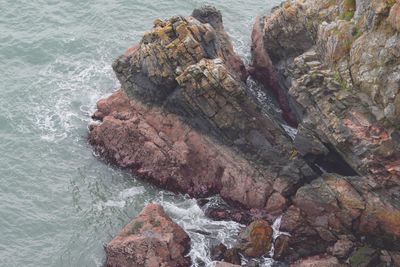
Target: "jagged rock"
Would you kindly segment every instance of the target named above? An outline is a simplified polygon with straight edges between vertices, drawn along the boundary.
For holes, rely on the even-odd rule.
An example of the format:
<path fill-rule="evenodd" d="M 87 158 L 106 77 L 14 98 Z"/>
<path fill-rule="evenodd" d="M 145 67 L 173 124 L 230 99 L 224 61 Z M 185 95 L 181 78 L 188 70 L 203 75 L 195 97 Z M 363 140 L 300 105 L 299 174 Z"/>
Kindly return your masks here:
<path fill-rule="evenodd" d="M 316 175 L 304 160 L 293 154 L 294 148 L 288 136 L 281 125 L 271 116 L 264 113 L 255 101 L 250 97 L 242 80 L 246 78 L 246 72 L 243 63 L 233 50 L 231 42 L 223 29 L 221 13 L 214 8 L 206 7 L 194 11 L 192 17 L 174 17 L 165 21 L 157 20 L 151 30 L 145 34 L 139 45 L 133 47 L 115 61 L 113 66 L 122 88 L 109 97 L 98 102 L 98 109 L 94 116 L 102 122 L 90 127 L 89 140 L 100 156 L 119 166 L 126 168 L 146 179 L 168 189 L 186 193 L 198 197 L 209 196 L 218 193 L 231 203 L 238 203 L 247 208 L 263 209 L 269 198 L 275 191 L 274 186 L 278 180 L 285 182 L 284 192 L 279 192 L 283 197 L 287 197 L 299 187 Z"/>
<path fill-rule="evenodd" d="M 190 258 L 187 257 L 190 247 L 190 240 L 185 231 L 170 219 L 161 206 L 154 204 L 148 204 L 138 216 L 125 226 L 111 242 L 107 245 L 106 250 L 107 257 L 106 264 L 107 267 L 122 267 L 141 266 L 156 267 L 160 266 L 177 267 L 191 266 Z"/>
<path fill-rule="evenodd" d="M 400 215 L 400 210 L 396 201 L 396 192 L 398 188 L 394 190 L 376 190 L 372 191 L 365 177 L 343 177 L 336 175 L 330 174 L 324 176 L 301 188 L 297 192 L 292 203 L 298 208 L 297 215 L 293 216 L 293 211 L 289 210 L 284 216 L 282 226 L 284 230 L 294 234 L 294 236 L 303 236 L 310 237 L 317 232 L 321 243 L 329 244 L 333 244 L 338 241 L 340 235 L 346 234 L 350 234 L 354 231 L 367 236 L 371 243 L 388 248 L 398 247 L 398 241 L 400 237 L 400 221 L 398 218 Z M 305 225 L 311 227 L 308 231 L 304 232 Z"/>
<path fill-rule="evenodd" d="M 399 35 L 396 29 L 394 15 L 398 3 L 386 1 L 345 1 L 310 1 L 306 0 L 283 5 L 267 16 L 256 22 L 262 28 L 263 44 L 265 53 L 262 57 L 272 59 L 274 69 L 269 65 L 269 72 L 278 74 L 278 82 L 289 90 L 288 102 L 295 100 L 294 106 L 300 122 L 299 131 L 294 143 L 300 154 L 330 172 L 337 172 L 354 178 L 332 175 L 325 175 L 298 190 L 293 200 L 293 206 L 288 209 L 282 220 L 282 229 L 291 233 L 290 245 L 292 249 L 285 259 L 292 259 L 322 253 L 337 242 L 340 235 L 355 232 L 366 236 L 367 240 L 376 246 L 390 248 L 398 244 L 399 218 L 398 192 L 400 183 L 400 142 L 398 124 L 397 108 L 400 97 L 399 68 Z M 332 154 L 336 160 L 329 166 L 323 166 Z M 345 251 L 335 251 L 344 257 Z"/>
<path fill-rule="evenodd" d="M 388 19 L 393 28 L 397 30 L 398 31 L 400 31 L 400 4 L 397 0 L 397 4 L 396 2 L 391 9 L 390 14 Z"/>
<path fill-rule="evenodd" d="M 281 260 L 284 259 L 287 255 L 289 249 L 290 243 L 290 236 L 286 235 L 281 235 L 277 237 L 274 243 L 274 250 L 273 259 L 277 260 Z"/>
<path fill-rule="evenodd" d="M 272 237 L 273 231 L 271 227 L 267 221 L 261 220 L 257 220 L 253 222 L 240 234 L 238 247 L 243 254 L 249 257 L 260 257 L 268 253 L 272 246 Z"/>

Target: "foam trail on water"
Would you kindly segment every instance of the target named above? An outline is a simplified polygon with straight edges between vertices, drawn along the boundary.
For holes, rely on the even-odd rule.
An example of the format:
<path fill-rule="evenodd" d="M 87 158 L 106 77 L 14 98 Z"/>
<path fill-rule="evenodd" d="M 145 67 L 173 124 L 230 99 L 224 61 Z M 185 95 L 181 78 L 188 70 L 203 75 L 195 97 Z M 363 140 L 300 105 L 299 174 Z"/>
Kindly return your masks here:
<path fill-rule="evenodd" d="M 128 201 L 134 197 L 141 195 L 143 195 L 146 191 L 146 189 L 142 186 L 139 186 L 130 188 L 124 190 L 118 194 L 118 197 L 105 201 L 100 202 L 95 205 L 98 210 L 102 210 L 106 208 L 110 208 L 114 207 L 119 208 L 124 208 L 127 204 Z"/>

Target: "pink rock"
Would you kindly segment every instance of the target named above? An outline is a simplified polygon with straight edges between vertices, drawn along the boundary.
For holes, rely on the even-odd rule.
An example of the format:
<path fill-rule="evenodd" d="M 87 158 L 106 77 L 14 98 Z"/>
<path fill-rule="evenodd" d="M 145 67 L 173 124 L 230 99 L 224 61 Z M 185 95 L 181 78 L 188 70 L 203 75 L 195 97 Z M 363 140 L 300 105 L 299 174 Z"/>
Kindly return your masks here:
<path fill-rule="evenodd" d="M 107 245 L 106 250 L 107 258 L 106 267 L 133 267 L 137 266 L 156 267 L 162 266 L 169 267 L 185 267 L 191 265 L 189 256 L 187 257 L 190 247 L 190 239 L 183 229 L 171 220 L 160 205 L 152 204 L 148 204 L 138 216 L 125 226 L 111 242 Z"/>

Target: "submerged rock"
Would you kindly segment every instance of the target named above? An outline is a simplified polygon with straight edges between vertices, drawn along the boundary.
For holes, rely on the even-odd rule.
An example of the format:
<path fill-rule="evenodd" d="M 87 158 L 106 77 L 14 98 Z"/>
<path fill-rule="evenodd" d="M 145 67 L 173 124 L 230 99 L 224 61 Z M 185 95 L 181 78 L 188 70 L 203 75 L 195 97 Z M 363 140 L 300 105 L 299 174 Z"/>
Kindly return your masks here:
<path fill-rule="evenodd" d="M 107 267 L 126 267 L 139 266 L 156 267 L 160 266 L 171 267 L 185 267 L 191 265 L 190 259 L 187 255 L 190 248 L 190 239 L 183 229 L 171 220 L 160 205 L 148 204 L 138 216 L 125 226 L 111 242 L 107 245 L 106 250 L 107 257 L 106 264 Z"/>

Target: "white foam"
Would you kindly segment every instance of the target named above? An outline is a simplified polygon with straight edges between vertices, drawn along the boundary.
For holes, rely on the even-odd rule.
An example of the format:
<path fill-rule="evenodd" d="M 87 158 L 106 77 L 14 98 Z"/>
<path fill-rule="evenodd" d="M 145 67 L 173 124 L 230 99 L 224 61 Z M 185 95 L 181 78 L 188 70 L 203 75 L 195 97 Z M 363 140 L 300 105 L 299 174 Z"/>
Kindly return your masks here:
<path fill-rule="evenodd" d="M 228 247 L 232 247 L 236 237 L 244 226 L 238 223 L 231 221 L 215 221 L 206 217 L 204 213 L 194 199 L 188 199 L 188 198 L 181 202 L 172 202 L 165 200 L 162 195 L 159 202 L 181 227 L 186 230 L 190 237 L 192 242 L 192 247 L 189 255 L 191 258 L 193 263 L 192 267 L 204 266 L 204 264 L 209 267 L 212 263 L 210 253 L 210 249 L 212 245 L 216 245 L 222 243 Z"/>
<path fill-rule="evenodd" d="M 285 124 L 282 124 L 282 126 L 287 134 L 288 134 L 291 139 L 294 140 L 298 132 L 298 129 L 292 127 Z"/>
<path fill-rule="evenodd" d="M 47 92 L 47 99 L 36 98 L 31 100 L 33 108 L 31 112 L 33 125 L 40 131 L 41 139 L 52 142 L 58 142 L 76 133 L 91 121 L 91 115 L 95 110 L 97 100 L 101 98 L 111 88 L 104 85 L 108 84 L 112 87 L 119 86 L 117 82 L 110 63 L 112 59 L 106 58 L 93 58 L 88 60 L 82 59 L 78 60 L 60 55 L 54 62 L 39 72 L 38 78 L 33 87 L 36 88 L 49 88 L 50 92 Z"/>
<path fill-rule="evenodd" d="M 116 207 L 121 208 L 125 207 L 126 201 L 120 200 L 122 201 L 118 201 L 110 200 L 104 203 L 104 207 Z"/>
<path fill-rule="evenodd" d="M 126 200 L 127 199 L 131 198 L 135 196 L 140 195 L 146 192 L 144 187 L 142 186 L 138 187 L 134 187 L 127 189 L 126 189 L 119 193 L 119 198 Z"/>

